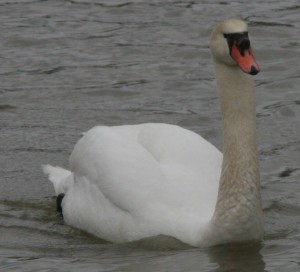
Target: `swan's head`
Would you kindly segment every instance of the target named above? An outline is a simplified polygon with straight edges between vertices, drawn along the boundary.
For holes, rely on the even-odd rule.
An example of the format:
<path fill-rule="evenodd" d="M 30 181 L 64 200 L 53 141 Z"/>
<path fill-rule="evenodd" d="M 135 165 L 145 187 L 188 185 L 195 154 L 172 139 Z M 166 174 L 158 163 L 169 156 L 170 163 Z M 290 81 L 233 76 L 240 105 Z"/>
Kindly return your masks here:
<path fill-rule="evenodd" d="M 242 71 L 249 74 L 254 75 L 258 73 L 260 69 L 254 58 L 251 47 L 250 42 L 248 35 L 247 24 L 241 20 L 233 19 L 229 19 L 222 22 L 215 27 L 212 32 L 211 39 L 211 52 L 213 57 L 215 61 L 224 63 L 231 66 L 235 65 L 239 66 Z"/>

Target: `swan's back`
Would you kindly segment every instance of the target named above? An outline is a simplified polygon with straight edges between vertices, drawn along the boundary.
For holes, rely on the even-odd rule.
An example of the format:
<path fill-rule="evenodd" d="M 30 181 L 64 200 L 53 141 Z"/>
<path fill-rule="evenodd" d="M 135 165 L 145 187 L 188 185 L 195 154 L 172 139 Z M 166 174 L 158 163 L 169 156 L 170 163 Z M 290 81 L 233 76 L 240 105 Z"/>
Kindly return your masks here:
<path fill-rule="evenodd" d="M 217 149 L 195 133 L 176 126 L 163 124 L 141 124 L 143 125 L 108 127 L 95 127 L 86 133 L 76 145 L 70 159 L 70 166 L 73 173 L 75 182 L 71 193 L 67 193 L 65 201 L 64 214 L 66 221 L 90 232 L 117 242 L 162 234 L 170 235 L 185 241 L 176 233 L 193 233 L 199 230 L 200 225 L 207 224 L 213 213 L 216 200 L 221 167 L 222 155 Z M 124 231 L 136 234 L 129 235 L 119 234 Z M 77 197 L 83 200 L 78 202 Z M 144 231 L 149 231 L 148 236 Z"/>

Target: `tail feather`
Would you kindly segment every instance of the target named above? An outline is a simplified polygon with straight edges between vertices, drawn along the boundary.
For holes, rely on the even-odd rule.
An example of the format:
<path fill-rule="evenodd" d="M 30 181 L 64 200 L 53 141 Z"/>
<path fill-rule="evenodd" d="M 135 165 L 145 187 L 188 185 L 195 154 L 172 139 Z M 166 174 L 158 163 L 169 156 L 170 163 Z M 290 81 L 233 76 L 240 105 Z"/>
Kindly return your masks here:
<path fill-rule="evenodd" d="M 73 181 L 73 176 L 72 172 L 63 168 L 59 167 L 58 166 L 54 167 L 50 165 L 43 165 L 42 167 L 43 171 L 48 177 L 48 178 L 52 183 L 54 187 L 55 192 L 57 196 L 60 194 L 65 194 Z"/>

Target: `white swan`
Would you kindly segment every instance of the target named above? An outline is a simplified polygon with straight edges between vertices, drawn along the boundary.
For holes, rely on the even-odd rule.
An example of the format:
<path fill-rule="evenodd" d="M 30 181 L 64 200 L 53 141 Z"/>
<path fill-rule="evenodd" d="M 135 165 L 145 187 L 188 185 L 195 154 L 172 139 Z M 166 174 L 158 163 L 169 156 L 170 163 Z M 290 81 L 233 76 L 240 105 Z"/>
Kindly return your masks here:
<path fill-rule="evenodd" d="M 174 125 L 162 124 L 145 124 L 110 127 L 98 126 L 91 129 L 78 141 L 70 158 L 70 171 L 48 165 L 42 167 L 53 183 L 57 195 L 63 193 L 62 208 L 64 219 L 70 225 L 78 228 L 109 241 L 120 243 L 160 235 L 167 235 L 193 246 L 208 246 L 226 242 L 261 239 L 263 231 L 259 177 L 255 131 L 255 92 L 251 75 L 258 73 L 259 68 L 253 57 L 248 36 L 246 23 L 240 20 L 230 19 L 222 22 L 213 29 L 211 37 L 211 49 L 220 100 L 224 134 L 224 155 L 208 142 L 195 133 Z"/>

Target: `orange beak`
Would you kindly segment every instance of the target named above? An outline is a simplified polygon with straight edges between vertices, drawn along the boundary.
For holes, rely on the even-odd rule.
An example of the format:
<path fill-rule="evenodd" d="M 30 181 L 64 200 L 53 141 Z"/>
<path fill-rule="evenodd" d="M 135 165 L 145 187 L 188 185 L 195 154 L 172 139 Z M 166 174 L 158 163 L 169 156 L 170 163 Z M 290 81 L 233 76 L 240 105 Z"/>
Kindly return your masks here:
<path fill-rule="evenodd" d="M 249 40 L 243 40 L 240 42 L 235 40 L 233 44 L 232 43 L 231 51 L 230 53 L 232 58 L 234 59 L 241 69 L 244 72 L 252 75 L 256 75 L 260 70 L 259 66 L 255 60 L 254 55 L 253 55 Z M 249 43 L 247 47 L 241 43 Z M 242 50 L 241 49 L 241 48 L 246 48 Z"/>

